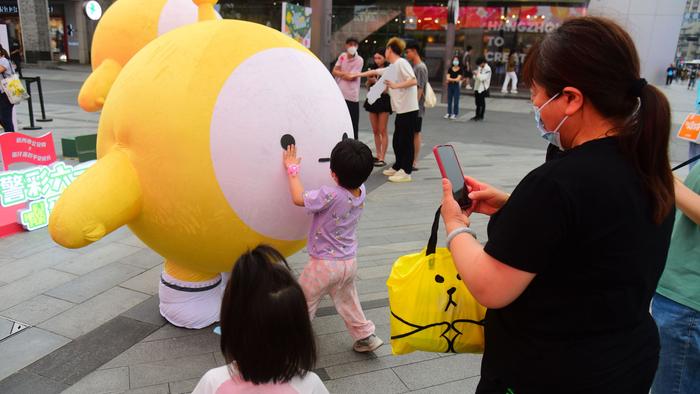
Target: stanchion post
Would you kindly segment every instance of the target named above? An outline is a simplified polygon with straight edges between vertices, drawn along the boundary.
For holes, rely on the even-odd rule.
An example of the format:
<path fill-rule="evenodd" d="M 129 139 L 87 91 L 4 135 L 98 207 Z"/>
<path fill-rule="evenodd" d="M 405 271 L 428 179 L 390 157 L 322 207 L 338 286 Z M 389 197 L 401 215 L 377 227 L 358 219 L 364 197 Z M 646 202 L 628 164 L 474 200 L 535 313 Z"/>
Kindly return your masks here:
<path fill-rule="evenodd" d="M 28 79 L 27 81 L 27 91 L 29 95 L 29 99 L 27 100 L 29 109 L 30 125 L 29 127 L 23 127 L 24 130 L 39 130 L 43 128 L 35 125 L 33 110 L 33 106 L 31 92 L 31 83 Z"/>
<path fill-rule="evenodd" d="M 43 91 L 41 81 L 41 77 L 35 77 L 36 79 L 38 90 L 40 102 L 41 115 L 42 117 L 36 120 L 39 122 L 50 122 L 54 120 L 46 117 L 44 101 L 43 96 Z"/>

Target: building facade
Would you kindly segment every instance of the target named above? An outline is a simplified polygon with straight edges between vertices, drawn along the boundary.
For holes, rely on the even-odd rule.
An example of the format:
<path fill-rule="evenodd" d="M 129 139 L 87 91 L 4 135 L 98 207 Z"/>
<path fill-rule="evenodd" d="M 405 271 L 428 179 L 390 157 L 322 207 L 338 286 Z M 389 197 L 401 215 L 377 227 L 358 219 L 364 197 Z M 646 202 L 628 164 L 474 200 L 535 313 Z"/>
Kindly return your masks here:
<path fill-rule="evenodd" d="M 645 75 L 655 75 L 659 68 L 668 65 L 676 56 L 685 59 L 698 57 L 698 36 L 700 32 L 700 0 L 493 0 L 477 1 L 461 1 L 455 15 L 455 54 L 460 56 L 469 45 L 473 48 L 472 60 L 483 54 L 495 70 L 495 86 L 504 79 L 506 59 L 514 52 L 521 65 L 533 43 L 559 26 L 566 18 L 583 15 L 604 15 L 617 19 L 630 31 L 638 46 Z M 346 38 L 353 37 L 361 40 L 360 53 L 366 60 L 391 37 L 398 36 L 419 43 L 424 50 L 425 59 L 433 79 L 440 79 L 445 69 L 444 58 L 447 41 L 448 0 L 435 1 L 421 0 L 408 1 L 392 0 L 324 0 L 323 4 L 330 9 L 328 58 L 329 62 L 341 52 Z M 91 39 L 97 22 L 88 19 L 84 11 L 85 0 L 0 0 L 0 23 L 7 25 L 10 42 L 16 40 L 21 44 L 25 61 L 33 63 L 40 61 L 64 61 L 89 63 Z M 218 9 L 224 18 L 252 21 L 281 30 L 283 2 L 275 0 L 219 0 Z M 316 0 L 290 1 L 291 4 L 310 7 Z M 107 9 L 114 0 L 99 0 L 103 9 Z M 674 51 L 683 24 L 678 53 Z"/>
<path fill-rule="evenodd" d="M 0 0 L 0 23 L 6 26 L 10 44 L 14 41 L 18 42 L 23 53 L 24 62 L 35 63 L 44 61 L 89 63 L 91 38 L 97 22 L 88 19 L 84 10 L 85 1 L 78 0 Z M 110 0 L 98 1 L 105 10 L 113 1 Z"/>
<path fill-rule="evenodd" d="M 679 63 L 689 62 L 695 60 L 700 60 L 700 0 L 687 0 L 679 37 L 678 46 L 676 54 L 676 62 Z"/>
<path fill-rule="evenodd" d="M 674 59 L 685 8 L 687 0 L 590 0 L 588 10 L 589 14 L 608 17 L 618 21 L 630 34 L 634 40 L 640 57 L 641 73 L 650 83 L 663 84 L 665 79 L 665 70 Z"/>

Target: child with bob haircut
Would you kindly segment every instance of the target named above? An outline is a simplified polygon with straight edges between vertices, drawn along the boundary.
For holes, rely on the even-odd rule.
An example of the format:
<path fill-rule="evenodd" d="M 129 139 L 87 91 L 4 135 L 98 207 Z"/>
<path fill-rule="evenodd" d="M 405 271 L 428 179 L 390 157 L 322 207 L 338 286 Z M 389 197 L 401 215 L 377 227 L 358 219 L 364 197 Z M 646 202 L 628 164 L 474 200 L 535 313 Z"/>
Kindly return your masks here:
<path fill-rule="evenodd" d="M 259 393 L 302 393 L 327 394 L 327 390 L 317 375 L 311 372 L 316 360 L 316 346 L 303 292 L 291 273 L 283 256 L 272 247 L 260 246 L 241 257 L 235 264 L 223 297 L 220 316 L 221 334 L 220 347 L 228 365 L 209 370 L 201 379 L 192 394 Z"/>
<path fill-rule="evenodd" d="M 362 142 L 352 139 L 345 139 L 336 145 L 332 151 L 330 162 L 331 175 L 337 185 L 331 186 L 323 186 L 317 190 L 305 191 L 299 177 L 301 158 L 297 157 L 295 145 L 289 145 L 283 155 L 283 162 L 287 170 L 291 196 L 294 204 L 305 208 L 313 217 L 308 239 L 308 250 L 310 260 L 300 276 L 299 281 L 307 300 L 309 314 L 312 320 L 323 295 L 330 294 L 336 309 L 342 318 L 354 341 L 353 349 L 357 352 L 372 352 L 383 344 L 382 340 L 376 336 L 374 323 L 366 319 L 361 307 L 355 284 L 357 268 L 356 254 L 358 246 L 356 230 L 364 205 L 366 194 L 364 183 L 373 170 L 373 159 L 371 150 Z"/>

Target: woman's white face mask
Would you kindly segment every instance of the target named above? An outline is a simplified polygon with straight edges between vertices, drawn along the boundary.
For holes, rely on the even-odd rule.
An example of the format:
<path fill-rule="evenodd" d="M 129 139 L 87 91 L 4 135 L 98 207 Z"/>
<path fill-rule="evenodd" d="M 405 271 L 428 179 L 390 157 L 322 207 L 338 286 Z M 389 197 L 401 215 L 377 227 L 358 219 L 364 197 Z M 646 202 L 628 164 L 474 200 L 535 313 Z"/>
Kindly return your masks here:
<path fill-rule="evenodd" d="M 556 146 L 561 150 L 565 150 L 564 149 L 561 142 L 561 136 L 559 132 L 560 129 L 564 123 L 568 118 L 566 114 L 558 125 L 553 131 L 548 131 L 541 117 L 541 112 L 543 108 L 555 99 L 561 94 L 557 93 L 540 107 L 534 106 L 534 112 L 535 120 L 537 127 L 541 133 L 541 137 L 550 143 Z"/>

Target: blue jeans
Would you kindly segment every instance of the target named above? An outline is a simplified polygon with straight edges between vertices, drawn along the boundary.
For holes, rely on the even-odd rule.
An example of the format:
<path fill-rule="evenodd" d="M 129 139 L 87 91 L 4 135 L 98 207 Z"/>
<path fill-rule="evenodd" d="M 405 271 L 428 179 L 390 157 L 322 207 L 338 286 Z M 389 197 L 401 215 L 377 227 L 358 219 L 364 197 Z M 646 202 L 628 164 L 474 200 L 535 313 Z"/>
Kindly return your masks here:
<path fill-rule="evenodd" d="M 659 328 L 661 349 L 659 364 L 651 392 L 653 394 L 686 394 L 697 393 L 700 388 L 700 312 L 675 302 L 657 293 L 653 298 L 652 307 L 652 314 Z"/>
<path fill-rule="evenodd" d="M 460 85 L 457 83 L 448 83 L 448 114 L 457 116 L 459 112 L 460 89 Z"/>
<path fill-rule="evenodd" d="M 700 155 L 700 144 L 695 143 L 693 142 L 689 142 L 689 159 L 690 159 L 696 156 Z M 697 161 L 690 164 L 689 165 L 689 170 L 693 170 L 691 169 L 699 162 Z"/>

